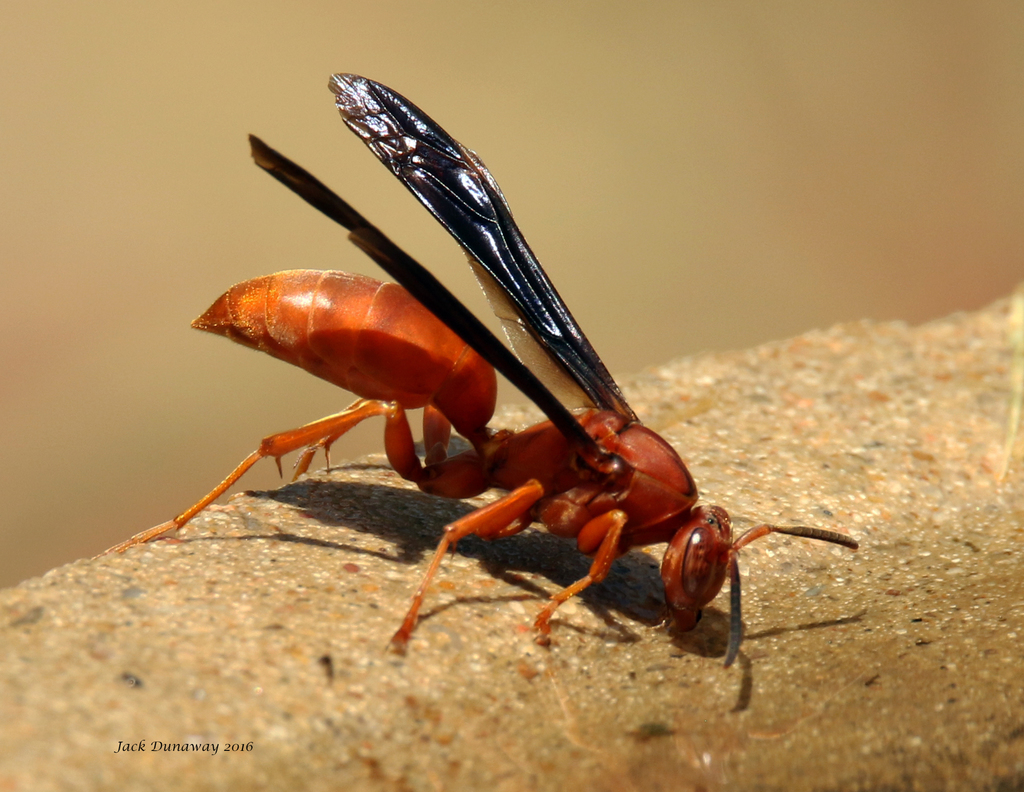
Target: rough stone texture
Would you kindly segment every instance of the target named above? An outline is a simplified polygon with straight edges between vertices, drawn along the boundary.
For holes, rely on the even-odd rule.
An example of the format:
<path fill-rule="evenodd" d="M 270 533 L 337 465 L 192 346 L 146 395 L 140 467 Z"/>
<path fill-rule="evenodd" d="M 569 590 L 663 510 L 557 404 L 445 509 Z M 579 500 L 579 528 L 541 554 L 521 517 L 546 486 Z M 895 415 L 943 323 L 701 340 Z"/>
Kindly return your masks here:
<path fill-rule="evenodd" d="M 1024 788 L 1024 723 L 1021 457 L 1002 479 L 1011 362 L 1006 302 L 920 327 L 860 322 L 743 352 L 684 359 L 626 383 L 633 406 L 680 449 L 708 501 L 728 507 L 739 530 L 763 519 L 849 531 L 862 543 L 859 553 L 788 537 L 769 537 L 743 551 L 746 640 L 737 666 L 723 670 L 728 602 L 720 596 L 693 633 L 675 636 L 660 625 L 659 547 L 618 561 L 609 580 L 558 611 L 550 650 L 534 645 L 529 626 L 545 595 L 581 576 L 589 564 L 569 543 L 535 530 L 495 543 L 466 539 L 444 563 L 406 658 L 384 652 L 445 523 L 477 505 L 434 499 L 409 488 L 376 457 L 272 491 L 246 494 L 208 511 L 173 540 L 63 567 L 0 593 L 0 790 L 101 789 L 522 789 L 1007 790 Z M 153 742 L 217 744 L 218 754 L 153 751 Z M 142 741 L 147 751 L 115 754 L 119 741 Z"/>

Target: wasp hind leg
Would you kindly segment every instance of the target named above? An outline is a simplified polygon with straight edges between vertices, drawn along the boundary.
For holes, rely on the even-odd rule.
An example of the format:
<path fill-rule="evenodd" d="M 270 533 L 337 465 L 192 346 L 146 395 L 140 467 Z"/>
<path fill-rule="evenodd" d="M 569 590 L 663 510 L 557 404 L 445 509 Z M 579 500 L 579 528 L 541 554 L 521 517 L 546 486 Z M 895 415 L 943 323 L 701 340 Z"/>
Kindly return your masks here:
<path fill-rule="evenodd" d="M 404 410 L 395 402 L 359 399 L 343 411 L 297 428 L 265 437 L 261 442 L 259 448 L 244 459 L 224 480 L 194 505 L 171 520 L 139 533 L 129 539 L 106 550 L 102 555 L 124 552 L 132 547 L 149 542 L 180 528 L 224 493 L 257 462 L 268 457 L 275 457 L 280 470 L 280 458 L 288 453 L 305 448 L 297 464 L 297 476 L 306 470 L 317 449 L 324 449 L 360 422 L 382 414 L 387 419 L 386 444 L 390 441 L 388 457 L 391 461 L 393 445 L 394 456 L 405 464 L 405 470 L 395 468 L 406 478 L 418 477 L 420 470 Z"/>

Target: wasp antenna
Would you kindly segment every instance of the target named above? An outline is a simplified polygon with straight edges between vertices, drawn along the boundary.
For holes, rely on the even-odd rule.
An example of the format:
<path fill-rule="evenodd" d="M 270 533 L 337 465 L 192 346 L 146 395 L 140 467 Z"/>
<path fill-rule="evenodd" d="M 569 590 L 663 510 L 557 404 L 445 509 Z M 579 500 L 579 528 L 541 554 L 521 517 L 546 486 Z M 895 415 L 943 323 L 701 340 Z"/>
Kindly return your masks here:
<path fill-rule="evenodd" d="M 795 526 L 785 527 L 766 524 L 762 524 L 751 529 L 738 538 L 733 544 L 733 549 L 737 550 L 748 544 L 772 533 L 779 533 L 837 544 L 855 550 L 859 548 L 858 542 L 848 535 L 833 531 L 803 526 Z"/>
<path fill-rule="evenodd" d="M 729 640 L 724 663 L 725 668 L 730 667 L 737 658 L 743 635 L 743 628 L 741 610 L 741 585 L 737 554 L 734 550 L 730 555 L 730 621 Z"/>
<path fill-rule="evenodd" d="M 841 545 L 857 551 L 859 545 L 855 540 L 845 534 L 827 530 L 802 526 L 785 527 L 765 524 L 754 527 L 742 535 L 732 544 L 730 558 L 730 600 L 731 606 L 729 642 L 726 654 L 725 667 L 729 667 L 736 659 L 742 638 L 742 629 L 740 578 L 737 556 L 740 549 L 750 543 L 773 533 L 779 533 Z"/>

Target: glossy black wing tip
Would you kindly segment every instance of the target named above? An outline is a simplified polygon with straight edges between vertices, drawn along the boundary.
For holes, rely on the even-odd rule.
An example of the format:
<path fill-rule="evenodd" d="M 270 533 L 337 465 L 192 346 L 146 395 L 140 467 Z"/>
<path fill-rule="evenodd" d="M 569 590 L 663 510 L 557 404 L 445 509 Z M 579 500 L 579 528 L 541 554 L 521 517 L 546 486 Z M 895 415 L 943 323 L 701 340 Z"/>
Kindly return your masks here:
<path fill-rule="evenodd" d="M 349 96 L 356 92 L 366 92 L 370 86 L 381 87 L 380 84 L 359 75 L 348 73 L 338 73 L 331 76 L 329 82 L 330 90 L 336 95 L 338 103 L 344 101 L 344 98 Z"/>
<path fill-rule="evenodd" d="M 354 231 L 372 226 L 362 215 L 310 173 L 268 145 L 255 135 L 249 134 L 251 154 L 256 165 L 301 197 L 312 206 L 350 231 Z"/>
<path fill-rule="evenodd" d="M 384 85 L 364 77 L 352 74 L 337 74 L 330 77 L 329 86 L 336 98 L 335 104 L 347 126 L 370 147 L 382 162 L 405 182 L 406 178 L 401 173 L 407 155 L 411 153 L 417 142 L 423 143 L 453 160 L 467 155 L 462 146 L 420 108 L 405 97 Z"/>
<path fill-rule="evenodd" d="M 331 75 L 329 82 L 329 88 L 336 97 L 335 102 L 339 110 L 346 119 L 350 116 L 358 116 L 362 114 L 362 109 L 372 107 L 376 113 L 381 110 L 373 95 L 373 88 L 384 88 L 379 84 L 358 75 L 345 73 Z"/>
<path fill-rule="evenodd" d="M 409 116 L 407 101 L 386 87 L 361 76 L 350 74 L 337 74 L 332 76 L 328 85 L 335 96 L 335 103 L 347 127 L 362 140 L 393 173 L 401 179 L 402 163 L 409 152 L 402 121 Z M 421 115 L 417 108 L 411 108 Z"/>
<path fill-rule="evenodd" d="M 270 147 L 257 136 L 250 133 L 248 139 L 250 146 L 250 151 L 253 158 L 257 165 L 266 170 L 269 164 L 268 153 L 274 151 Z"/>
<path fill-rule="evenodd" d="M 394 117 L 394 110 L 412 109 L 417 116 L 425 116 L 423 112 L 404 97 L 382 84 L 358 75 L 343 73 L 332 75 L 329 82 L 330 90 L 334 93 L 336 106 L 346 122 L 351 126 L 367 119 L 372 119 L 386 113 Z M 371 133 L 378 133 L 383 131 L 378 125 L 376 129 L 367 130 Z M 360 132 L 360 137 L 366 137 Z"/>

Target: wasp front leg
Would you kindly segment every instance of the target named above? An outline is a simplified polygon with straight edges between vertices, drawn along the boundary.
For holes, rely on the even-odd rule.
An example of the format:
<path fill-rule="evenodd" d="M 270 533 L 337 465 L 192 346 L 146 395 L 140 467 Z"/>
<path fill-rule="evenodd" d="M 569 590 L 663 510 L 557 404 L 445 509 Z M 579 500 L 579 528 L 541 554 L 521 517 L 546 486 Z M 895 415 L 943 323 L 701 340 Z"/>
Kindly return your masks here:
<path fill-rule="evenodd" d="M 610 570 L 612 564 L 621 554 L 620 546 L 623 530 L 629 517 L 625 512 L 616 509 L 602 514 L 588 522 L 581 533 L 603 533 L 603 538 L 597 551 L 588 574 L 576 582 L 553 595 L 548 603 L 535 620 L 535 628 L 538 633 L 537 642 L 542 645 L 548 645 L 551 628 L 549 621 L 559 606 L 591 585 L 603 581 Z"/>

